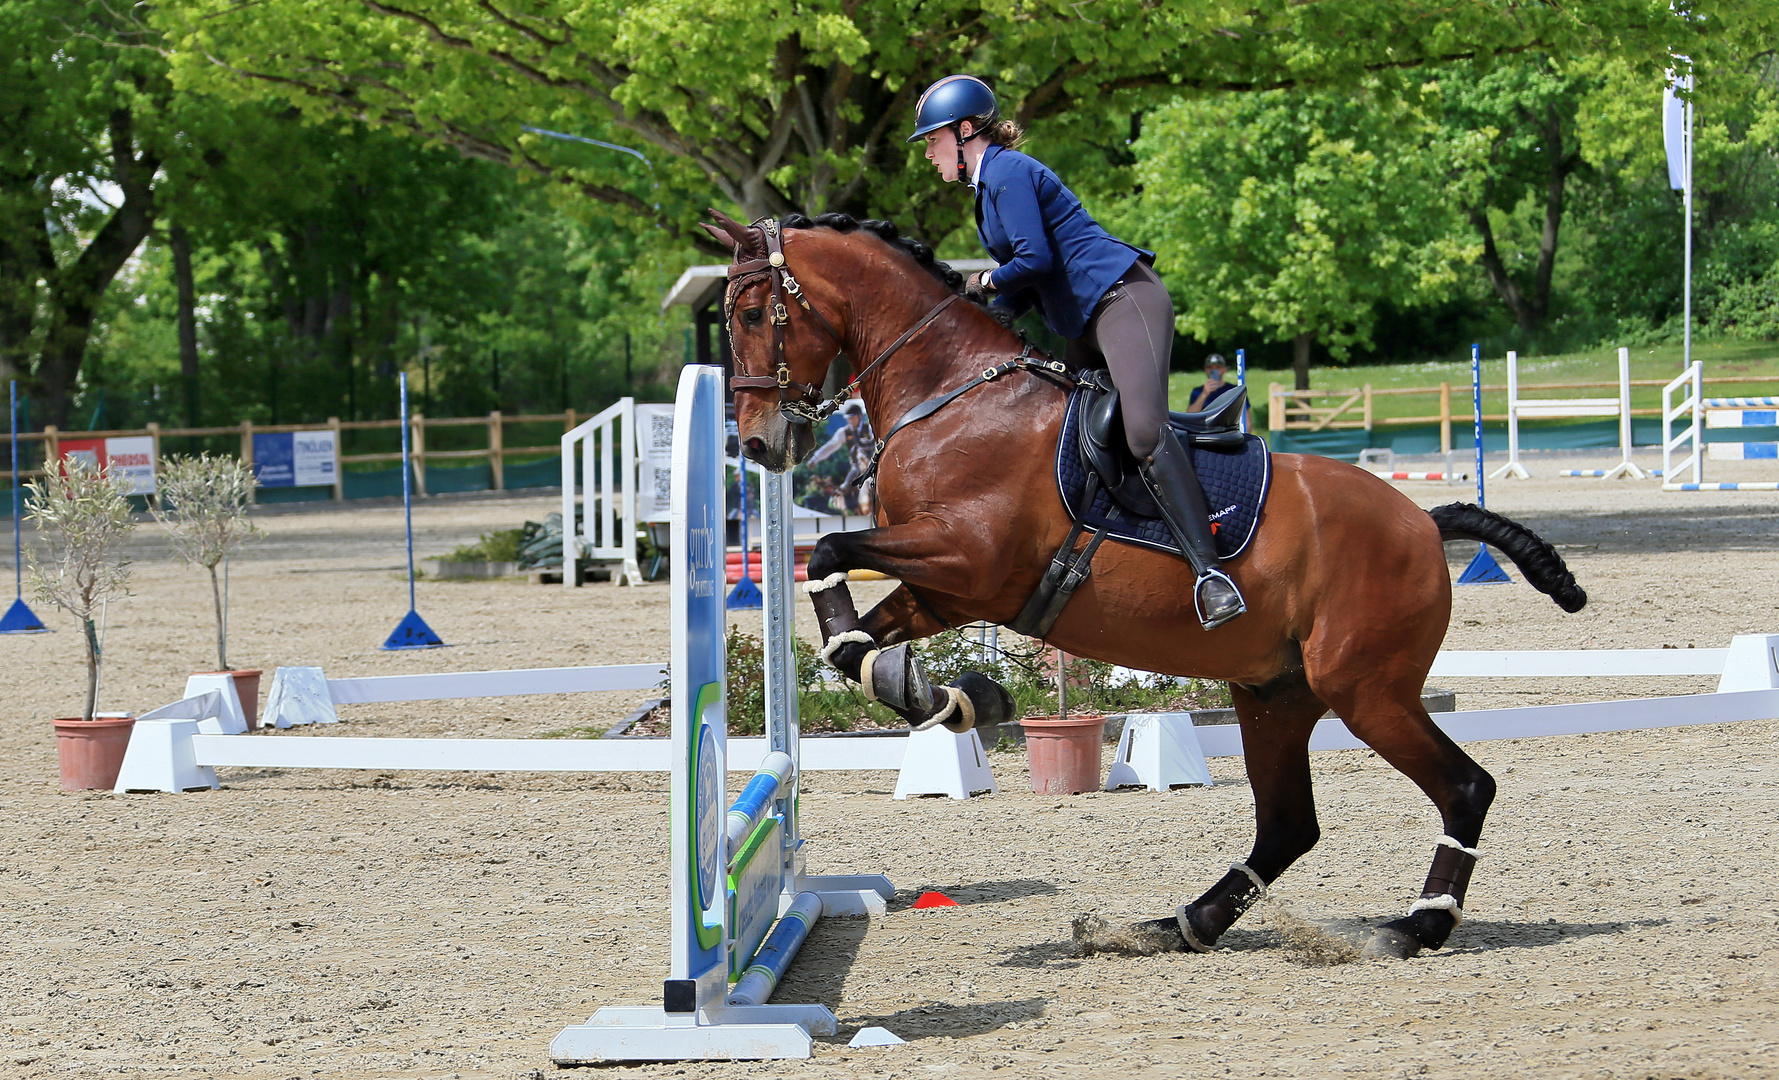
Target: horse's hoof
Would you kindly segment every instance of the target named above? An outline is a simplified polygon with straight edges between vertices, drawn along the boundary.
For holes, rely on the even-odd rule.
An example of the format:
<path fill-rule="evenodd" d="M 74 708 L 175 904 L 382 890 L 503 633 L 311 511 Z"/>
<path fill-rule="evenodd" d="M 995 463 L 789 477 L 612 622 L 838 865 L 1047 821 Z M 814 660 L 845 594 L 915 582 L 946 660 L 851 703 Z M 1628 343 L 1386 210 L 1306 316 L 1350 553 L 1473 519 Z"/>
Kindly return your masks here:
<path fill-rule="evenodd" d="M 924 716 L 934 712 L 934 691 L 918 655 L 911 650 L 909 643 L 905 642 L 878 651 L 872 663 L 869 696 L 902 715 Z"/>
<path fill-rule="evenodd" d="M 1420 941 L 1413 934 L 1387 924 L 1377 928 L 1372 939 L 1364 946 L 1363 955 L 1368 958 L 1405 960 L 1418 956 L 1422 948 Z"/>
<path fill-rule="evenodd" d="M 978 672 L 966 672 L 951 684 L 959 690 L 968 698 L 973 709 L 974 727 L 986 728 L 1008 722 L 1015 718 L 1015 704 L 1009 692 L 998 682 Z"/>

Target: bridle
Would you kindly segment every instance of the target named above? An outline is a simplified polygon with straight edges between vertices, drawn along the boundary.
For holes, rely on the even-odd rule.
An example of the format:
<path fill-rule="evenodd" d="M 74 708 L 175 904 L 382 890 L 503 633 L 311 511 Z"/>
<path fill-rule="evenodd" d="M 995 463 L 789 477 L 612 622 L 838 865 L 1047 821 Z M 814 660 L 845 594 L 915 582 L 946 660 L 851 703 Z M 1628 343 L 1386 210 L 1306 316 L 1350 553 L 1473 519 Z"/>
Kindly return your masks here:
<path fill-rule="evenodd" d="M 838 394 L 824 400 L 819 386 L 792 380 L 785 354 L 785 328 L 790 320 L 784 298 L 788 295 L 817 322 L 837 347 L 833 359 L 844 349 L 844 339 L 827 318 L 812 306 L 785 262 L 781 226 L 776 219 L 762 218 L 749 225 L 761 233 L 767 258 L 742 261 L 740 246 L 736 251 L 736 261 L 728 268 L 724 312 L 725 327 L 730 336 L 731 353 L 740 372 L 740 352 L 733 347 L 734 303 L 747 283 L 762 275 L 768 278 L 770 293 L 769 321 L 772 327 L 772 352 L 777 365 L 774 375 L 735 374 L 729 381 L 731 391 L 777 391 L 779 411 L 793 424 L 809 424 L 826 419 L 855 393 L 863 378 L 890 357 L 960 297 L 950 293 L 858 373 Z"/>

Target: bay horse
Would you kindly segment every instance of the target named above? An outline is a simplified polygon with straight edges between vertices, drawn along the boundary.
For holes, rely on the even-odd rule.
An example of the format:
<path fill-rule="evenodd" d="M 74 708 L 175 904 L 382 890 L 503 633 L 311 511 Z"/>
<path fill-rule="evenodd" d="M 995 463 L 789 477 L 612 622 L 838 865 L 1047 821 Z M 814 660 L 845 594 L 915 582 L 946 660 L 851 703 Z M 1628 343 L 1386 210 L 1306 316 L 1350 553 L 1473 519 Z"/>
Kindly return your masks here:
<path fill-rule="evenodd" d="M 731 383 L 742 453 L 770 470 L 785 471 L 813 452 L 812 422 L 856 387 L 821 403 L 819 385 L 841 351 L 863 368 L 855 383 L 881 438 L 876 469 L 875 529 L 823 534 L 808 560 L 808 590 L 820 620 L 825 660 L 918 727 L 940 721 L 955 730 L 1013 718 L 1005 688 L 974 672 L 949 687 L 932 688 L 906 643 L 970 621 L 1014 621 L 1071 529 L 1053 474 L 1067 396 L 1054 369 L 1029 358 L 1019 339 L 987 310 L 958 296 L 963 278 L 890 225 L 831 214 L 741 225 L 714 211 L 705 229 L 734 250 L 723 310 L 737 372 Z M 1225 567 L 1249 602 L 1246 614 L 1212 631 L 1202 630 L 1193 605 L 1193 576 L 1184 559 L 1123 542 L 1103 545 L 1089 575 L 1043 640 L 1071 654 L 1143 670 L 1225 681 L 1233 698 L 1256 806 L 1256 838 L 1248 857 L 1175 915 L 1132 927 L 1165 949 L 1206 951 L 1319 836 L 1307 753 L 1311 730 L 1329 708 L 1362 740 L 1421 788 L 1443 817 L 1429 874 L 1408 915 L 1381 925 L 1365 948 L 1369 955 L 1405 958 L 1442 946 L 1458 923 L 1495 782 L 1430 719 L 1420 695 L 1451 618 L 1451 584 L 1442 541 L 1483 540 L 1508 554 L 1531 583 L 1571 612 L 1587 600 L 1555 549 L 1524 526 L 1462 502 L 1427 512 L 1368 471 L 1326 457 L 1273 454 L 1271 487 L 1252 544 Z M 861 618 L 846 586 L 847 570 L 876 570 L 901 584 Z"/>

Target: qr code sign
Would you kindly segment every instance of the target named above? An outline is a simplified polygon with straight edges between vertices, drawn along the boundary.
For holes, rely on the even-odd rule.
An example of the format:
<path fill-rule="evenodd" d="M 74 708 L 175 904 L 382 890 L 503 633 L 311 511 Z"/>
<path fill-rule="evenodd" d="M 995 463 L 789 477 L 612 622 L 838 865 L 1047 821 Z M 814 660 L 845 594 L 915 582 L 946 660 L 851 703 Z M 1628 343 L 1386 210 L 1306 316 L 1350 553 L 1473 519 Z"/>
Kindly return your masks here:
<path fill-rule="evenodd" d="M 671 500 L 671 484 L 672 474 L 670 470 L 656 468 L 653 472 L 653 478 L 654 498 L 662 505 L 668 505 Z"/>
<path fill-rule="evenodd" d="M 673 416 L 669 414 L 657 414 L 649 417 L 648 447 L 652 450 L 671 450 L 673 434 Z"/>

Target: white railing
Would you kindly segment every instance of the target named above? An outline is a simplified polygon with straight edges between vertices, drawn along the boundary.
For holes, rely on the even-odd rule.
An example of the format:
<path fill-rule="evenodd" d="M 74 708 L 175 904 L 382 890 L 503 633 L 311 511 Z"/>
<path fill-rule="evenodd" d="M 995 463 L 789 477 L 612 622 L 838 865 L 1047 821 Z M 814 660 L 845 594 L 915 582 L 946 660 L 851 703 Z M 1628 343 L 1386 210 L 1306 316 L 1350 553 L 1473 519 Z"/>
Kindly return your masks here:
<path fill-rule="evenodd" d="M 592 561 L 617 564 L 613 580 L 618 584 L 638 584 L 642 576 L 635 558 L 636 530 L 636 410 L 634 398 L 626 397 L 561 436 L 563 553 L 563 582 L 568 587 L 575 585 L 575 559 L 582 554 Z M 576 471 L 577 443 L 582 484 L 581 513 L 576 513 Z"/>
<path fill-rule="evenodd" d="M 1594 417 L 1618 417 L 1620 426 L 1621 462 L 1603 475 L 1607 478 L 1629 477 L 1643 480 L 1647 475 L 1631 461 L 1632 443 L 1629 362 L 1628 348 L 1620 348 L 1618 352 L 1619 368 L 1619 397 L 1613 398 L 1521 399 L 1518 392 L 1517 353 L 1507 353 L 1509 458 L 1506 463 L 1490 475 L 1488 479 L 1510 478 L 1527 479 L 1531 475 L 1519 460 L 1519 422 L 1522 417 L 1530 419 Z"/>
<path fill-rule="evenodd" d="M 1663 429 L 1663 487 L 1680 484 L 1679 471 L 1691 468 L 1690 484 L 1702 483 L 1702 363 L 1694 360 L 1685 372 L 1665 386 L 1662 393 Z M 1673 430 L 1675 421 L 1683 415 L 1687 417 L 1687 426 L 1676 435 Z M 1675 456 L 1676 448 L 1690 442 L 1689 452 L 1676 463 Z M 1679 389 L 1685 391 L 1677 405 L 1672 398 Z"/>

